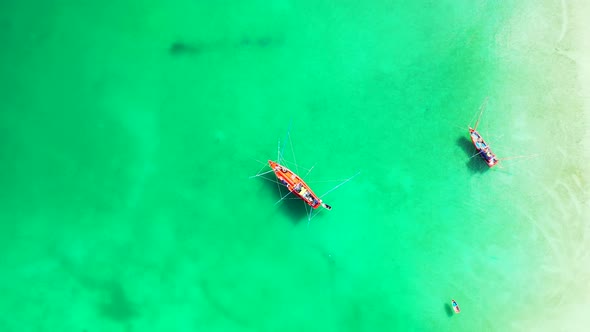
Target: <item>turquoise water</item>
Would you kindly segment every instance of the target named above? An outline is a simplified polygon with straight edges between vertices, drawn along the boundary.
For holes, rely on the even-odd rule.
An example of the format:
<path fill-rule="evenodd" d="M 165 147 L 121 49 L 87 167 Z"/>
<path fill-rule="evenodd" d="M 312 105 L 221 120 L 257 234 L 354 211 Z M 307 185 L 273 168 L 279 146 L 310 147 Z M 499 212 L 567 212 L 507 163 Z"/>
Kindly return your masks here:
<path fill-rule="evenodd" d="M 407 4 L 399 1 L 329 2 L 250 1 L 216 4 L 148 1 L 24 4 L 12 2 L 0 4 L 2 101 L 0 117 L 0 216 L 1 220 L 0 329 L 6 331 L 468 331 L 518 330 L 518 323 L 532 318 L 539 303 L 538 290 L 545 277 L 535 272 L 548 250 L 530 221 L 545 198 L 530 189 L 549 174 L 539 158 L 491 169 L 473 155 L 466 128 L 475 122 L 482 100 L 491 96 L 479 128 L 500 155 L 528 154 L 514 146 L 538 147 L 533 132 L 510 135 L 524 121 L 533 121 L 541 132 L 551 119 L 522 111 L 502 97 L 522 83 L 518 78 L 506 79 L 508 72 L 526 76 L 525 68 L 509 67 L 498 54 L 498 35 L 507 22 L 526 7 L 513 2 L 423 1 Z M 317 215 L 308 224 L 304 204 L 294 199 L 275 205 L 281 196 L 274 183 L 251 177 L 270 159 L 276 159 L 279 143 L 292 167 L 314 168 L 306 179 L 319 195 L 360 171 L 359 175 L 324 198 L 334 209 Z M 451 314 L 450 299 L 455 297 L 463 311 L 459 316 Z"/>

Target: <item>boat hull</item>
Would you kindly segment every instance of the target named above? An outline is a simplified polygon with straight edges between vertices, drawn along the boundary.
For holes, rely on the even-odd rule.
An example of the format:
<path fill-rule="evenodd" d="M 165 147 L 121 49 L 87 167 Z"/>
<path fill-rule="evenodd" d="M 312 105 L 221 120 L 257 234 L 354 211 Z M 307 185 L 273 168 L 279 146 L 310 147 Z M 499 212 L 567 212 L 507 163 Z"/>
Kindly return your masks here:
<path fill-rule="evenodd" d="M 274 172 L 276 176 L 280 183 L 288 188 L 288 190 L 300 198 L 306 203 L 314 209 L 316 209 L 322 205 L 322 201 L 300 177 L 289 169 L 288 168 L 273 161 L 269 160 L 269 164 L 271 168 Z"/>
<path fill-rule="evenodd" d="M 499 161 L 497 157 L 491 150 L 488 145 L 483 139 L 481 135 L 473 128 L 469 128 L 470 136 L 472 142 L 479 154 L 489 167 L 495 166 Z"/>
<path fill-rule="evenodd" d="M 455 313 L 459 313 L 461 312 L 460 308 L 454 299 L 453 301 L 452 299 L 451 304 Z"/>

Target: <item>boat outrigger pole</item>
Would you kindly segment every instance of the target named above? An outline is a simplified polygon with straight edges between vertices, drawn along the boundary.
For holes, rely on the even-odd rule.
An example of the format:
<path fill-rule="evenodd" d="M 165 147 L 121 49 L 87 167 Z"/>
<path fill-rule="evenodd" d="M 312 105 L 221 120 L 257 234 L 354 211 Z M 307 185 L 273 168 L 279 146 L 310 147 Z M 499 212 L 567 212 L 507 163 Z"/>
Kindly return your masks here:
<path fill-rule="evenodd" d="M 487 105 L 487 104 L 489 97 L 486 97 L 480 108 L 480 113 L 473 129 L 477 130 L 478 125 L 481 117 Z"/>

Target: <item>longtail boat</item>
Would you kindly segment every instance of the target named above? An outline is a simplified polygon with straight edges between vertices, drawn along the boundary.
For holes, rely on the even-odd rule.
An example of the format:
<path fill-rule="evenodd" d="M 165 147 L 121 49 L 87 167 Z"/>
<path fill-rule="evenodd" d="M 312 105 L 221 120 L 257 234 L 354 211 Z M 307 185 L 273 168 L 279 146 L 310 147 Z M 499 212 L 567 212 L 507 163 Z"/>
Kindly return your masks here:
<path fill-rule="evenodd" d="M 360 171 L 351 177 L 341 180 L 331 180 L 340 182 L 338 184 L 319 196 L 314 193 L 309 185 L 304 180 L 316 165 L 312 166 L 303 176 L 300 176 L 300 169 L 297 164 L 295 154 L 292 149 L 290 130 L 287 133 L 287 137 L 282 146 L 280 140 L 278 143 L 278 153 L 276 161 L 268 160 L 268 163 L 259 161 L 263 166 L 256 175 L 251 176 L 250 178 L 255 178 L 259 177 L 277 184 L 281 197 L 275 204 L 275 205 L 281 202 L 292 194 L 296 196 L 292 199 L 302 200 L 305 204 L 308 222 L 324 210 L 317 208 L 322 207 L 327 210 L 332 210 L 331 206 L 323 202 L 322 198 L 340 187 L 351 180 L 358 175 Z M 290 165 L 294 165 L 296 172 L 290 170 L 287 166 L 287 161 L 284 157 L 284 150 L 288 141 L 291 148 L 291 152 L 293 160 Z M 281 191 L 282 187 L 287 187 L 288 193 L 284 195 Z M 265 176 L 271 173 L 274 173 L 273 180 Z M 270 170 L 264 172 L 263 170 L 270 166 Z M 307 210 L 307 206 L 312 207 Z M 330 181 L 321 181 L 324 182 L 332 182 Z"/>
<path fill-rule="evenodd" d="M 469 131 L 471 140 L 475 147 L 478 153 L 487 164 L 490 168 L 496 165 L 500 161 L 497 157 L 491 150 L 489 146 L 482 137 L 477 131 L 477 127 L 484 110 L 487 103 L 488 98 L 486 98 L 480 109 L 480 113 L 474 128 L 469 127 Z"/>
<path fill-rule="evenodd" d="M 299 176 L 286 167 L 276 162 L 269 160 L 268 162 L 271 168 L 274 172 L 279 182 L 283 185 L 287 187 L 289 191 L 297 196 L 314 209 L 321 207 L 331 210 L 331 206 L 323 202 Z"/>
<path fill-rule="evenodd" d="M 476 129 L 470 127 L 469 130 L 471 139 L 475 147 L 479 154 L 489 167 L 495 166 L 499 161 L 497 157 L 491 150 L 487 143 L 483 140 L 482 136 L 478 133 Z"/>

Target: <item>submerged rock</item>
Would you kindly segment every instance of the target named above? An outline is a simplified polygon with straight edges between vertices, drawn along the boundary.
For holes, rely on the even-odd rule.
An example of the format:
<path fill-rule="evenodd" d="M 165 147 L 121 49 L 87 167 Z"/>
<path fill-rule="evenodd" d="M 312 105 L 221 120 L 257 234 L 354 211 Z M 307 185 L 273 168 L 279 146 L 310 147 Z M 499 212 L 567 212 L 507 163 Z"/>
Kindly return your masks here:
<path fill-rule="evenodd" d="M 169 54 L 174 56 L 177 55 L 194 55 L 198 54 L 202 52 L 202 47 L 196 44 L 187 43 L 178 41 L 176 41 L 170 45 L 169 50 L 168 49 Z"/>

